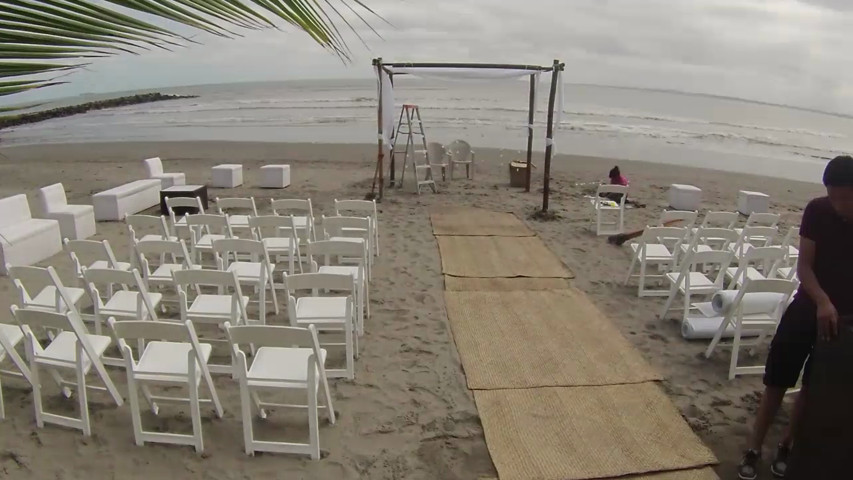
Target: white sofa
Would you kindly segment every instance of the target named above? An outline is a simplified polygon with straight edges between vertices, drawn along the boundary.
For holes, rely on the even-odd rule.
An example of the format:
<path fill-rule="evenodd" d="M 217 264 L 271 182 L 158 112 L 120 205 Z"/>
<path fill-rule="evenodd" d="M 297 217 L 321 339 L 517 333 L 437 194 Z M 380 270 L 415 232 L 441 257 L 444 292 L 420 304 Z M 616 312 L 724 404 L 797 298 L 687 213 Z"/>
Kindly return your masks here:
<path fill-rule="evenodd" d="M 57 220 L 32 218 L 26 195 L 19 194 L 9 197 L 0 199 L 0 274 L 7 275 L 6 265 L 17 266 L 29 266 L 48 258 L 62 251 L 62 242 L 60 234 L 60 226 Z"/>
<path fill-rule="evenodd" d="M 39 189 L 38 198 L 40 203 L 41 217 L 58 221 L 62 237 L 74 240 L 79 239 L 86 239 L 96 234 L 96 227 L 94 207 L 90 205 L 68 205 L 64 188 L 61 183 L 57 183 Z"/>
<path fill-rule="evenodd" d="M 185 175 L 184 173 L 164 173 L 161 159 L 158 157 L 152 157 L 154 158 L 145 159 L 144 162 L 147 174 L 149 179 L 159 179 L 161 182 L 161 188 L 165 189 L 173 186 L 186 184 Z"/>
<path fill-rule="evenodd" d="M 96 194 L 92 197 L 96 221 L 121 221 L 128 214 L 134 214 L 159 204 L 160 200 L 161 181 L 157 179 L 146 179 L 134 181 Z"/>

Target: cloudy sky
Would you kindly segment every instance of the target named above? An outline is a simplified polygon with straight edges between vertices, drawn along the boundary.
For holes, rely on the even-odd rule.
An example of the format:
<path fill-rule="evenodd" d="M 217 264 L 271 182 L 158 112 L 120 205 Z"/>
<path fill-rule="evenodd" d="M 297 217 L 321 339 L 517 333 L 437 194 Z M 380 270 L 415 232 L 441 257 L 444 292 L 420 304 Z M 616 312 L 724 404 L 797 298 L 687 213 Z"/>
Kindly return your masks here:
<path fill-rule="evenodd" d="M 550 64 L 555 57 L 567 63 L 566 81 L 571 82 L 667 89 L 723 95 L 837 111 L 853 114 L 853 36 L 848 32 L 853 24 L 853 0 L 526 0 L 522 2 L 503 0 L 362 0 L 390 22 L 372 21 L 382 38 L 374 36 L 364 27 L 358 27 L 368 46 L 349 35 L 354 60 L 347 65 L 311 42 L 308 37 L 286 26 L 283 31 L 248 32 L 244 38 L 228 41 L 199 33 L 195 38 L 205 43 L 172 52 L 161 52 L 99 60 L 85 71 L 69 76 L 73 83 L 41 93 L 53 96 L 205 83 L 316 78 L 368 78 L 371 74 L 370 59 L 378 55 L 393 61 L 463 61 Z"/>

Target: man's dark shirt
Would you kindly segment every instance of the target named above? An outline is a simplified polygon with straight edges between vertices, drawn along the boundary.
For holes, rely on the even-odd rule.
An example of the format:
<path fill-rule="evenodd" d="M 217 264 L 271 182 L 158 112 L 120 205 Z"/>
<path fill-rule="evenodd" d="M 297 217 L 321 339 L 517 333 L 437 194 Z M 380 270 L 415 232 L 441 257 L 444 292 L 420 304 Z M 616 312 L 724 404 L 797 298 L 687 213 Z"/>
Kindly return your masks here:
<path fill-rule="evenodd" d="M 799 235 L 815 242 L 816 249 L 813 269 L 819 284 L 841 315 L 853 315 L 853 222 L 845 219 L 835 212 L 827 196 L 811 200 L 804 212 Z M 802 286 L 797 294 L 798 298 L 809 298 Z"/>

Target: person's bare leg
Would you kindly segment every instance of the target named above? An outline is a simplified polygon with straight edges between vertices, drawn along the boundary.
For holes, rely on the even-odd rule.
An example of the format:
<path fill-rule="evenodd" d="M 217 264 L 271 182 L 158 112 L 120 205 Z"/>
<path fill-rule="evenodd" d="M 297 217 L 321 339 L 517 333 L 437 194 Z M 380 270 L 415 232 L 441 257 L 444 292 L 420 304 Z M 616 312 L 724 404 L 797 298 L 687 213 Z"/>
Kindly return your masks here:
<path fill-rule="evenodd" d="M 790 448 L 792 446 L 794 439 L 794 435 L 802 418 L 804 412 L 806 387 L 804 385 L 801 390 L 797 394 L 789 422 L 785 429 L 783 438 L 780 443 L 780 445 Z"/>
<path fill-rule="evenodd" d="M 785 393 L 787 389 L 778 387 L 771 387 L 766 387 L 760 403 L 749 442 L 748 448 L 755 451 L 760 452 L 765 439 L 771 425 L 776 416 L 784 398 Z"/>

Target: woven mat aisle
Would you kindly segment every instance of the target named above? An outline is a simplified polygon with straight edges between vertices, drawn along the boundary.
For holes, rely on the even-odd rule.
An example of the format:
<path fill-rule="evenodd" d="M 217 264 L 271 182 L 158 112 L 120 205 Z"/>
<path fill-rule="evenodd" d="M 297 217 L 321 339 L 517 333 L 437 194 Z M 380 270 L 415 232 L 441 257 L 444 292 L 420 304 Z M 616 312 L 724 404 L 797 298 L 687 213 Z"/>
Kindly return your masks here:
<path fill-rule="evenodd" d="M 718 461 L 693 433 L 655 381 L 661 378 L 590 300 L 567 282 L 574 275 L 515 214 L 463 207 L 434 209 L 430 216 L 441 255 L 448 318 L 469 388 L 473 390 L 490 453 L 501 480 L 546 480 L 628 478 L 655 480 L 718 480 L 710 466 Z"/>

